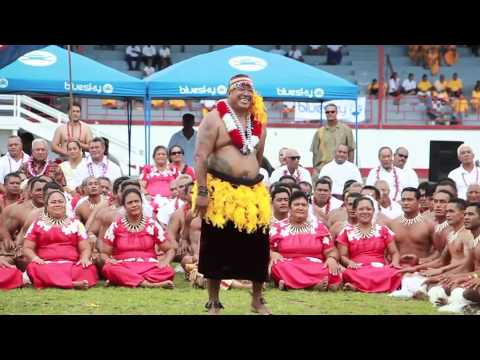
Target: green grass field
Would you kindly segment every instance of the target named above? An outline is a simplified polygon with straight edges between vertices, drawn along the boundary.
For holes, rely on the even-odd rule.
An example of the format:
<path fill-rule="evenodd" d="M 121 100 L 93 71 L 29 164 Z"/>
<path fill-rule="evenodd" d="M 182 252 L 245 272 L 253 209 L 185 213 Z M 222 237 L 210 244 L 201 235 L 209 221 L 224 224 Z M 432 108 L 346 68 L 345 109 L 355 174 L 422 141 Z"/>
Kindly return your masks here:
<path fill-rule="evenodd" d="M 201 315 L 206 314 L 203 307 L 207 299 L 207 290 L 193 289 L 183 278 L 183 274 L 177 274 L 175 281 L 176 286 L 175 290 L 110 287 L 106 289 L 101 281 L 97 286 L 87 291 L 51 289 L 38 290 L 31 288 L 19 289 L 0 293 L 0 314 L 101 314 L 130 315 L 148 314 L 171 315 Z M 265 292 L 265 297 L 272 312 L 279 315 L 359 315 L 440 315 L 428 301 L 394 299 L 382 294 L 366 294 L 346 292 L 326 293 L 307 291 L 293 291 L 283 292 L 269 286 Z M 247 290 L 221 290 L 221 300 L 225 307 L 224 315 L 250 315 L 250 296 Z"/>

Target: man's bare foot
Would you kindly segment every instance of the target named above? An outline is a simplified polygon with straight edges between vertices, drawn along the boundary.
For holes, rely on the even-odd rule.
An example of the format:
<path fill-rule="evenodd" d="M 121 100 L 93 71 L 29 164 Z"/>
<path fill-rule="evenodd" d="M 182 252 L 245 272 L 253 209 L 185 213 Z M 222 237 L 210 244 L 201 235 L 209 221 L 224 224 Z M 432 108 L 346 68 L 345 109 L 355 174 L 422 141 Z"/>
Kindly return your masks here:
<path fill-rule="evenodd" d="M 319 283 L 314 286 L 313 287 L 312 289 L 316 291 L 326 291 L 328 287 L 328 278 L 325 278 Z"/>
<path fill-rule="evenodd" d="M 287 287 L 284 281 L 282 280 L 280 280 L 278 284 L 278 286 L 279 290 L 283 291 L 287 291 Z"/>
<path fill-rule="evenodd" d="M 261 315 L 272 315 L 271 311 L 265 306 L 266 302 L 264 298 L 262 297 L 261 296 L 259 300 L 253 300 L 252 298 L 251 310 L 252 312 L 257 313 Z"/>
<path fill-rule="evenodd" d="M 357 289 L 353 284 L 346 282 L 343 286 L 343 290 L 346 291 L 357 291 Z"/>
<path fill-rule="evenodd" d="M 440 298 L 435 301 L 436 306 L 444 306 L 448 304 L 448 300 L 445 298 Z"/>
<path fill-rule="evenodd" d="M 83 290 L 84 290 L 88 289 L 89 285 L 88 281 L 87 280 L 83 280 L 81 281 L 76 281 L 72 282 L 73 286 L 74 289 Z"/>
<path fill-rule="evenodd" d="M 207 309 L 209 315 L 219 315 L 221 309 L 224 309 L 223 305 L 219 302 L 221 301 L 209 301 L 205 304 L 205 308 Z"/>
<path fill-rule="evenodd" d="M 429 298 L 429 297 L 425 292 L 417 291 L 413 294 L 412 298 L 418 300 L 428 300 Z M 443 304 L 446 305 L 446 304 L 447 303 Z"/>
<path fill-rule="evenodd" d="M 110 286 L 111 284 L 109 280 L 106 280 L 104 284 L 105 289 L 106 288 Z"/>

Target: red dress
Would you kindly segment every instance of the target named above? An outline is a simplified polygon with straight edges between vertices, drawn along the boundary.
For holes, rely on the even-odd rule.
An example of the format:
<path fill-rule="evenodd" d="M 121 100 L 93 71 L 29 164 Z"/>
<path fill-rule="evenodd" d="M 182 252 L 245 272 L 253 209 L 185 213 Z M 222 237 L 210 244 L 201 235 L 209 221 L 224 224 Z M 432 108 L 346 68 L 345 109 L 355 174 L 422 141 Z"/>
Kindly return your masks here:
<path fill-rule="evenodd" d="M 152 283 L 157 283 L 169 280 L 173 280 L 175 273 L 169 265 L 160 267 L 156 258 L 155 245 L 164 242 L 166 239 L 163 229 L 152 219 L 147 217 L 145 224 L 143 229 L 137 232 L 129 231 L 122 222 L 123 217 L 119 219 L 109 227 L 104 237 L 106 244 L 113 247 L 112 257 L 119 261 L 114 264 L 110 263 L 106 263 L 102 270 L 106 278 L 113 284 L 131 287 L 137 287 L 145 280 Z"/>
<path fill-rule="evenodd" d="M 20 287 L 23 285 L 22 272 L 18 269 L 16 267 L 10 268 L 1 268 L 0 266 L 0 289 L 3 290 L 8 290 Z"/>
<path fill-rule="evenodd" d="M 171 194 L 170 187 L 170 183 L 176 179 L 179 174 L 177 170 L 174 166 L 168 166 L 166 170 L 160 172 L 155 166 L 149 165 L 144 166 L 140 175 L 139 180 L 146 182 L 146 191 L 153 197 L 157 195 L 168 198 Z"/>
<path fill-rule="evenodd" d="M 271 275 L 275 282 L 283 280 L 288 288 L 299 289 L 309 288 L 319 283 L 327 277 L 329 285 L 340 283 L 341 278 L 330 274 L 325 263 L 325 257 L 324 253 L 335 247 L 328 230 L 322 223 L 316 220 L 311 222 L 312 227 L 310 233 L 292 234 L 288 218 L 271 225 L 270 234 L 270 249 L 279 253 L 285 258 L 272 266 Z"/>
<path fill-rule="evenodd" d="M 77 219 L 69 219 L 66 224 L 61 227 L 57 225 L 51 225 L 43 216 L 31 225 L 26 234 L 26 239 L 33 241 L 36 245 L 36 252 L 38 256 L 47 262 L 46 264 L 38 264 L 32 261 L 27 267 L 27 272 L 35 288 L 55 287 L 69 289 L 73 287 L 72 282 L 77 281 L 87 280 L 90 287 L 96 285 L 98 278 L 97 268 L 93 264 L 83 269 L 81 264 L 77 265 L 80 255 L 78 248 L 79 242 L 87 239 L 87 234 L 84 225 Z"/>
<path fill-rule="evenodd" d="M 362 236 L 355 231 L 356 227 L 348 224 L 335 240 L 340 244 L 345 245 L 348 249 L 350 259 L 361 266 L 357 269 L 346 269 L 342 274 L 344 283 L 350 283 L 356 287 L 359 291 L 366 292 L 392 292 L 400 287 L 401 279 L 401 274 L 398 269 L 393 268 L 390 264 L 386 264 L 385 257 L 385 251 L 389 243 L 394 242 L 394 233 L 386 227 L 376 224 L 373 228 L 373 234 L 368 237 Z"/>
<path fill-rule="evenodd" d="M 172 167 L 175 167 L 177 170 L 179 175 L 184 174 L 188 175 L 193 179 L 191 180 L 195 181 L 195 172 L 193 168 L 185 164 L 184 165 L 183 169 L 181 170 L 173 163 L 172 162 Z"/>

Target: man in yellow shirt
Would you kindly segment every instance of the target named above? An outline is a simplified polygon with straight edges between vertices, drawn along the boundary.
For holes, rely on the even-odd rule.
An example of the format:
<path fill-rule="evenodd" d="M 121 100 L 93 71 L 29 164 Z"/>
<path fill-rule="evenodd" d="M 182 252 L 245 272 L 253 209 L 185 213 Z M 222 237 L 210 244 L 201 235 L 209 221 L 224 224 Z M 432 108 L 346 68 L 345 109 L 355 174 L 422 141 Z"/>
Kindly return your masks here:
<path fill-rule="evenodd" d="M 477 81 L 477 83 L 474 88 L 472 92 L 471 104 L 474 111 L 478 113 L 480 109 L 480 81 Z"/>
<path fill-rule="evenodd" d="M 418 81 L 417 87 L 418 91 L 417 90 L 417 95 L 421 97 L 426 97 L 431 95 L 431 91 L 432 85 L 428 78 L 426 74 L 425 73 L 422 77 L 422 79 L 419 83 Z"/>
<path fill-rule="evenodd" d="M 458 78 L 458 74 L 454 73 L 451 80 L 448 81 L 447 88 L 448 91 L 450 96 L 459 97 L 462 92 L 463 88 L 463 84 L 461 79 Z"/>

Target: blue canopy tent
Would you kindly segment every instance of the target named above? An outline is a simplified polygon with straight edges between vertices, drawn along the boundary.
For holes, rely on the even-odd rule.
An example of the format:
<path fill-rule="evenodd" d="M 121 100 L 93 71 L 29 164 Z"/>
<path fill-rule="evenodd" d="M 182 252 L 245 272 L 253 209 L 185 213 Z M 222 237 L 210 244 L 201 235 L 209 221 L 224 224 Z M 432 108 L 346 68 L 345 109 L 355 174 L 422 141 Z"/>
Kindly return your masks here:
<path fill-rule="evenodd" d="M 148 91 L 145 107 L 145 115 L 146 127 L 149 128 L 151 123 L 150 100 L 154 98 L 172 99 L 176 98 L 189 99 L 218 99 L 226 97 L 228 79 L 237 73 L 248 74 L 253 80 L 257 91 L 267 100 L 275 100 L 313 102 L 321 102 L 329 100 L 357 100 L 358 92 L 358 87 L 346 80 L 314 67 L 284 56 L 267 52 L 246 45 L 237 45 L 205 54 L 199 55 L 173 65 L 146 78 Z M 358 117 L 355 124 L 358 133 Z M 145 138 L 150 139 L 149 130 Z M 148 142 L 146 152 L 150 151 Z"/>
<path fill-rule="evenodd" d="M 22 56 L 12 63 L 0 70 L 0 93 L 42 93 L 58 95 L 68 95 L 70 91 L 68 51 L 55 45 L 51 45 L 41 49 L 30 52 Z M 89 58 L 76 53 L 71 53 L 72 94 L 84 97 L 133 98 L 146 98 L 146 86 L 144 81 L 128 75 L 109 67 Z M 129 170 L 130 168 L 131 128 L 132 118 L 131 120 L 132 108 L 131 101 L 127 100 L 129 159 Z"/>

